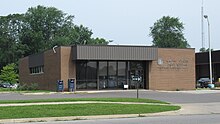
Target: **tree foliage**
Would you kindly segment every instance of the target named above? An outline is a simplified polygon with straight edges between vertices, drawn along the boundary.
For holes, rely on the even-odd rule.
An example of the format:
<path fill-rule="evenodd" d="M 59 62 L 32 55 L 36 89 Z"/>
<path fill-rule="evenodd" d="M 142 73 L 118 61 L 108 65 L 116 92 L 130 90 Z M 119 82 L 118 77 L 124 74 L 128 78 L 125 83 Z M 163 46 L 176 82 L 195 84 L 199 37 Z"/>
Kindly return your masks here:
<path fill-rule="evenodd" d="M 164 48 L 186 48 L 191 46 L 189 45 L 184 37 L 183 31 L 184 29 L 183 23 L 179 21 L 179 18 L 176 18 L 167 16 L 163 16 L 162 18 L 156 21 L 152 27 L 150 27 L 150 35 L 153 39 L 153 46 L 156 46 Z"/>
<path fill-rule="evenodd" d="M 16 65 L 13 63 L 11 64 L 9 64 L 3 67 L 3 69 L 1 71 L 0 80 L 4 81 L 2 82 L 16 83 L 18 79 L 18 75 L 15 70 Z"/>
<path fill-rule="evenodd" d="M 19 58 L 44 51 L 50 49 L 55 45 L 60 46 L 79 44 L 107 44 L 110 42 L 102 38 L 92 38 L 92 30 L 82 25 L 76 25 L 73 23 L 74 15 L 69 15 L 58 9 L 54 7 L 36 6 L 38 7 L 32 7 L 28 9 L 26 13 L 22 14 L 12 14 L 5 16 L 0 16 L 0 68 L 1 68 L 9 63 L 13 63 L 17 62 Z"/>
<path fill-rule="evenodd" d="M 17 14 L 13 14 L 13 15 L 4 16 L 0 16 L 0 68 L 8 64 L 9 63 L 15 62 L 19 56 L 20 55 L 21 55 L 23 50 L 19 49 L 21 45 L 17 44 L 19 40 L 19 34 L 21 30 L 22 21 L 22 15 Z"/>
<path fill-rule="evenodd" d="M 209 48 L 205 49 L 207 48 L 202 47 L 202 49 L 201 47 L 199 51 L 202 52 L 208 52 L 209 50 Z M 212 48 L 211 51 L 214 51 Z"/>

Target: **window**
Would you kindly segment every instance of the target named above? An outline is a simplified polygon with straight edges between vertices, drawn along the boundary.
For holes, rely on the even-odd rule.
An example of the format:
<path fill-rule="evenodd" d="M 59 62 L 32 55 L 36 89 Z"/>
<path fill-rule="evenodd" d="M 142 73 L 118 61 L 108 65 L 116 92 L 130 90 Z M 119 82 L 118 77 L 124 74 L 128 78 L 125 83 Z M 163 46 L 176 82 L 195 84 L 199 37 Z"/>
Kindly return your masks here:
<path fill-rule="evenodd" d="M 77 74 L 76 72 L 77 81 L 81 80 L 85 80 L 86 74 L 86 70 L 87 62 L 77 62 L 77 67 L 76 65 L 77 70 L 76 68 Z"/>
<path fill-rule="evenodd" d="M 77 70 L 76 76 L 77 80 L 76 87 L 78 89 L 97 89 L 97 62 L 95 61 L 77 61 L 76 66 L 76 72 Z"/>
<path fill-rule="evenodd" d="M 118 62 L 118 76 L 124 76 L 125 78 L 126 74 L 126 62 Z"/>
<path fill-rule="evenodd" d="M 96 82 L 97 76 L 97 62 L 89 62 L 87 63 L 86 76 L 87 80 L 95 80 Z"/>
<path fill-rule="evenodd" d="M 37 66 L 35 67 L 31 67 L 30 70 L 30 74 L 39 74 L 44 73 L 44 66 Z"/>
<path fill-rule="evenodd" d="M 118 62 L 118 71 L 117 69 L 118 73 L 118 86 L 119 88 L 123 88 L 126 83 L 126 62 Z"/>
<path fill-rule="evenodd" d="M 108 74 L 111 76 L 116 76 L 117 67 L 117 63 L 115 62 L 109 62 L 108 70 Z"/>
<path fill-rule="evenodd" d="M 99 76 L 105 77 L 106 79 L 107 75 L 107 61 L 102 61 L 100 62 L 99 63 Z"/>

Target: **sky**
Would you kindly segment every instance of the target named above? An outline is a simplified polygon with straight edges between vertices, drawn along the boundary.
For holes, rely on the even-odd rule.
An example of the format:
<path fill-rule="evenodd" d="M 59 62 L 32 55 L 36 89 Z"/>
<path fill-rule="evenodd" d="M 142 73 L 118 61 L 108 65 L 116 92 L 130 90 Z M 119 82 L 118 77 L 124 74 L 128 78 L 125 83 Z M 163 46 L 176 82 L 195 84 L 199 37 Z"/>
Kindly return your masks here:
<path fill-rule="evenodd" d="M 202 47 L 201 24 L 201 12 L 202 0 L 6 0 L 1 0 L 0 9 L 0 16 L 5 16 L 9 14 L 20 13 L 25 13 L 29 7 L 36 7 L 37 5 L 41 5 L 49 7 L 55 7 L 60 10 L 67 14 L 75 16 L 74 23 L 78 25 L 82 24 L 92 30 L 93 34 L 93 37 L 97 37 L 104 38 L 108 40 L 113 40 L 112 45 L 152 45 L 152 39 L 149 35 L 150 31 L 150 28 L 156 21 L 164 16 L 178 17 L 183 24 L 185 28 L 184 35 L 191 47 L 196 49 L 197 52 Z M 220 37 L 220 13 L 220 0 L 204 0 L 203 4 L 204 8 L 204 14 L 208 16 L 210 24 L 210 28 L 211 46 L 214 50 L 220 50 L 220 45 L 219 41 Z M 208 49 L 208 31 L 207 20 L 204 20 L 204 46 Z"/>

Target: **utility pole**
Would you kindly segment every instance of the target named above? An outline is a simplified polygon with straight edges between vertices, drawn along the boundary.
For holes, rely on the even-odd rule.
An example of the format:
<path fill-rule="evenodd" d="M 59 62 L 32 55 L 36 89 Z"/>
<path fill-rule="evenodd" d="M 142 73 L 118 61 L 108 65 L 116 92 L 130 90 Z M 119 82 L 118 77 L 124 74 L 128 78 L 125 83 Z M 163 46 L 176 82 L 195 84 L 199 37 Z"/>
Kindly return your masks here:
<path fill-rule="evenodd" d="M 210 83 L 213 84 L 212 77 L 212 61 L 211 50 L 211 46 L 210 33 L 210 24 L 209 20 L 208 15 L 204 15 L 204 18 L 207 19 L 208 27 L 208 34 L 209 48 L 209 64 L 210 70 L 209 68 L 210 72 Z"/>
<path fill-rule="evenodd" d="M 202 48 L 205 48 L 204 35 L 204 7 L 203 6 L 204 0 L 202 0 L 201 13 L 201 36 Z"/>

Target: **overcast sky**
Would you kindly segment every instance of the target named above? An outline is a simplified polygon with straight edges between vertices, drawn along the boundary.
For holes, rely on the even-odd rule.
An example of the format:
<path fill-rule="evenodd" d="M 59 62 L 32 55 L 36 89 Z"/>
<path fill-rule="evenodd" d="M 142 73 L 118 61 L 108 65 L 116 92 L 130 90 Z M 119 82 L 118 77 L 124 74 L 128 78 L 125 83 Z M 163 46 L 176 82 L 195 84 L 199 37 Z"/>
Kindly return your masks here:
<path fill-rule="evenodd" d="M 38 5 L 51 6 L 55 7 L 70 15 L 76 16 L 74 20 L 75 24 L 82 24 L 87 27 L 93 31 L 93 37 L 101 37 L 110 40 L 115 41 L 110 44 L 129 45 L 151 45 L 153 40 L 149 36 L 149 28 L 154 25 L 152 24 L 163 16 L 167 16 L 178 17 L 184 24 L 185 29 L 184 31 L 185 37 L 192 48 L 196 48 L 197 52 L 202 45 L 201 38 L 201 10 L 202 0 L 1 0 L 0 9 L 0 15 L 6 15 L 16 13 L 22 13 L 26 12 L 29 7 L 34 7 Z M 220 26 L 220 0 L 204 0 L 204 14 L 208 14 L 211 27 L 211 45 L 214 50 L 220 49 L 220 30 L 219 32 Z M 204 22 L 205 47 L 208 47 L 207 25 L 207 21 L 205 19 Z"/>

